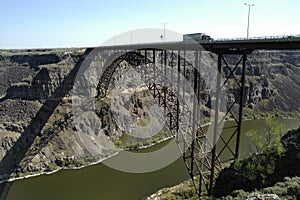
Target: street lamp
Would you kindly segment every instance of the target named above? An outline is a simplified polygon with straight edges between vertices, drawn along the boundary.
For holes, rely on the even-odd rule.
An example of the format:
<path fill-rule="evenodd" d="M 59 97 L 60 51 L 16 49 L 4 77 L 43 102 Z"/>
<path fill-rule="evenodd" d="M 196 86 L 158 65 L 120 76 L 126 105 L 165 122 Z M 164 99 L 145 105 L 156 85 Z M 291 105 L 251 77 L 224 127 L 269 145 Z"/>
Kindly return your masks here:
<path fill-rule="evenodd" d="M 247 40 L 249 37 L 249 29 L 250 15 L 251 6 L 254 6 L 256 4 L 250 4 L 244 3 L 244 5 L 248 6 L 248 19 L 247 32 Z"/>
<path fill-rule="evenodd" d="M 166 39 L 165 35 L 166 37 L 165 30 L 165 26 L 169 23 L 162 23 L 164 27 L 164 33 L 163 38 L 165 42 L 165 37 Z"/>

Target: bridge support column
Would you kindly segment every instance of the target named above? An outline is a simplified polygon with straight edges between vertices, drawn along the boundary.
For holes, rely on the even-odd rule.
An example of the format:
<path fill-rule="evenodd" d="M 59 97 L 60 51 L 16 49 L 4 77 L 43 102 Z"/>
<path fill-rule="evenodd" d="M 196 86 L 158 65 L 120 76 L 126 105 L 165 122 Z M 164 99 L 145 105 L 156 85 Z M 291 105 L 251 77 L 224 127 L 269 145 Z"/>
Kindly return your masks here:
<path fill-rule="evenodd" d="M 216 154 L 216 141 L 219 134 L 219 114 L 221 91 L 221 84 L 222 64 L 222 56 L 220 53 L 218 56 L 218 69 L 216 91 L 215 110 L 214 121 L 213 138 L 212 145 L 214 145 L 212 149 L 211 163 L 210 176 L 209 186 L 208 191 L 208 195 L 212 195 L 212 191 L 215 180 Z"/>
<path fill-rule="evenodd" d="M 242 119 L 243 109 L 245 101 L 245 90 L 246 72 L 246 68 L 247 54 L 243 54 L 243 58 L 241 81 L 241 92 L 239 112 L 238 127 L 236 143 L 235 152 L 235 159 L 237 159 L 239 155 L 239 151 L 240 139 L 242 124 Z"/>
<path fill-rule="evenodd" d="M 206 131 L 202 130 L 200 135 L 195 138 L 195 141 L 202 141 L 203 146 L 207 145 L 212 148 L 211 152 L 209 153 L 202 159 L 197 158 L 197 151 L 191 153 L 192 161 L 191 166 L 196 165 L 200 176 L 200 181 L 197 190 L 199 193 L 199 197 L 213 194 L 213 188 L 217 177 L 222 168 L 222 162 L 233 160 L 238 158 L 241 132 L 242 125 L 243 109 L 245 102 L 245 92 L 246 70 L 247 53 L 243 51 L 234 54 L 228 53 L 217 53 L 218 57 L 218 71 L 216 87 L 214 104 L 216 109 L 214 115 L 214 122 L 213 137 L 210 141 L 206 136 Z M 227 138 L 223 137 L 220 132 L 220 125 L 224 122 L 227 117 L 232 118 L 235 124 L 229 127 L 225 125 L 223 129 L 231 129 L 231 134 Z M 227 98 L 224 92 L 226 89 L 233 90 L 226 93 L 234 94 L 234 100 L 227 105 L 227 110 L 221 110 L 221 103 L 224 99 L 222 98 Z M 230 82 L 237 86 L 234 88 L 225 88 Z M 225 151 L 229 157 L 225 161 L 223 157 Z M 221 112 L 225 113 L 224 117 L 220 118 L 219 113 Z M 194 143 L 191 145 L 199 145 L 199 143 Z M 234 63 L 233 59 L 237 59 L 236 63 Z M 196 172 L 192 175 L 195 176 Z M 193 150 L 195 147 L 192 147 Z"/>

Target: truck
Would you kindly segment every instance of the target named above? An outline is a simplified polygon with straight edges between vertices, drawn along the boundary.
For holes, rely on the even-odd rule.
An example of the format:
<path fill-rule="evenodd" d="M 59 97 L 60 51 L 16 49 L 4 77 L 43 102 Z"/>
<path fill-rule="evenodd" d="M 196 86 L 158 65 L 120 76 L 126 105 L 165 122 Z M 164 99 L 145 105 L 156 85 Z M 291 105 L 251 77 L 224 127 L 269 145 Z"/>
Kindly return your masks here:
<path fill-rule="evenodd" d="M 195 42 L 208 41 L 212 41 L 213 39 L 208 35 L 204 33 L 195 33 L 191 34 L 184 34 L 183 37 L 183 42 L 192 42 L 197 41 Z"/>

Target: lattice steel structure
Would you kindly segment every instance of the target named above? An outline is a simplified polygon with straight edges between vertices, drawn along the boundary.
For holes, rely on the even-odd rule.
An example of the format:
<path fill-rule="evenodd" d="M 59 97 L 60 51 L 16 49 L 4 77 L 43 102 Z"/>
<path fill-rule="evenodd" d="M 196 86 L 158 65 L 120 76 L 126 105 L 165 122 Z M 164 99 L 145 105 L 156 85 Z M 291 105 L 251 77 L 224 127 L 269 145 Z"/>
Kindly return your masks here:
<path fill-rule="evenodd" d="M 223 168 L 221 158 L 225 151 L 230 152 L 230 157 L 226 161 L 238 158 L 241 132 L 242 118 L 245 95 L 246 65 L 247 55 L 256 49 L 300 49 L 300 38 L 270 38 L 264 39 L 260 38 L 253 40 L 205 41 L 199 44 L 181 43 L 183 42 L 134 45 L 127 45 L 107 47 L 101 47 L 102 50 L 118 51 L 119 55 L 116 61 L 124 60 L 131 64 L 142 76 L 153 96 L 160 105 L 164 107 L 168 117 L 169 117 L 168 126 L 173 133 L 178 143 L 183 140 L 183 144 L 188 144 L 185 138 L 178 135 L 179 122 L 185 124 L 191 128 L 190 134 L 186 137 L 192 139 L 192 142 L 186 150 L 181 152 L 188 171 L 196 189 L 200 197 L 204 195 L 211 195 L 213 191 L 213 187 L 218 173 Z M 201 124 L 199 120 L 200 113 L 199 109 L 195 105 L 199 105 L 201 97 L 201 83 L 202 79 L 200 75 L 201 65 L 199 59 L 199 55 L 204 51 L 209 51 L 217 58 L 217 72 L 215 98 L 212 102 L 216 109 L 214 113 L 213 135 L 212 139 L 207 137 L 207 131 Z M 164 85 L 168 82 L 163 75 L 165 72 L 162 68 L 159 72 L 155 72 L 155 67 L 150 70 L 157 62 L 163 66 L 170 65 L 185 77 L 194 77 L 189 79 L 193 86 L 197 101 L 191 112 L 187 112 L 187 107 L 182 99 L 176 95 L 176 91 Z M 117 66 L 115 62 L 114 64 L 108 67 L 98 85 L 99 96 L 105 94 L 113 72 Z M 229 82 L 234 83 L 235 87 L 234 97 L 227 104 L 226 110 L 220 109 L 220 105 L 227 96 L 222 92 Z M 223 138 L 220 134 L 219 128 L 228 115 L 232 118 L 235 124 L 229 128 L 233 129 L 229 137 Z M 146 74 L 153 74 L 156 80 L 157 75 L 161 76 L 160 82 L 152 82 Z M 187 56 L 192 55 L 193 70 L 191 71 L 188 67 L 191 63 Z M 147 64 L 146 71 L 138 68 L 139 64 Z M 239 58 L 234 63 L 228 62 L 228 58 L 231 57 Z M 221 145 L 214 145 L 218 137 Z M 200 175 L 199 182 L 195 180 L 196 175 Z M 211 149 L 211 151 L 199 156 L 208 149 Z M 223 116 L 220 120 L 219 112 L 223 112 Z M 230 147 L 230 143 L 234 143 L 234 148 Z M 236 73 L 237 70 L 241 70 L 241 73 Z M 185 149 L 184 145 L 180 148 Z"/>
<path fill-rule="evenodd" d="M 201 54 L 205 49 L 196 49 L 191 51 L 184 49 L 173 49 L 171 45 L 171 49 L 145 48 L 124 50 L 113 53 L 108 60 L 102 73 L 97 88 L 97 98 L 105 97 L 114 73 L 116 69 L 122 61 L 126 61 L 140 74 L 152 95 L 158 104 L 163 107 L 167 118 L 167 128 L 172 131 L 175 138 L 179 145 L 185 163 L 199 196 L 204 195 L 210 195 L 218 173 L 222 168 L 222 164 L 220 157 L 225 149 L 229 149 L 231 153 L 231 159 L 237 158 L 240 137 L 244 96 L 244 91 L 246 62 L 248 51 L 234 52 L 242 56 L 233 67 L 226 62 L 225 53 L 221 52 L 214 52 L 217 58 L 217 67 L 218 71 L 216 81 L 215 101 L 211 101 L 215 108 L 213 126 L 213 139 L 207 137 L 207 132 L 200 122 L 200 111 L 201 89 L 203 82 L 200 74 L 201 66 L 200 64 Z M 169 66 L 175 70 L 190 81 L 196 97 L 193 109 L 189 109 L 184 100 L 172 86 L 174 80 L 169 80 L 166 76 L 166 66 Z M 237 86 L 238 95 L 234 97 L 234 101 L 228 104 L 227 110 L 220 111 L 220 104 L 224 96 L 223 89 L 230 79 L 233 79 Z M 236 123 L 235 130 L 227 140 L 220 135 L 219 127 L 230 113 Z M 188 134 L 183 136 L 178 133 L 179 125 L 184 125 Z M 224 143 L 219 152 L 216 148 L 217 137 Z M 242 70 L 242 75 L 238 77 L 234 73 L 241 66 Z M 230 148 L 229 143 L 234 139 L 236 144 L 234 149 Z M 180 76 L 175 77 L 177 84 L 181 84 Z M 232 110 L 238 106 L 238 117 Z M 194 179 L 199 174 L 200 180 L 198 184 Z M 218 119 L 220 112 L 224 112 L 222 119 Z M 222 68 L 226 68 L 229 73 L 224 74 Z M 154 66 L 160 63 L 160 68 Z M 208 148 L 212 151 L 205 152 Z M 183 88 L 183 97 L 185 93 Z M 186 59 L 189 54 L 190 58 Z"/>

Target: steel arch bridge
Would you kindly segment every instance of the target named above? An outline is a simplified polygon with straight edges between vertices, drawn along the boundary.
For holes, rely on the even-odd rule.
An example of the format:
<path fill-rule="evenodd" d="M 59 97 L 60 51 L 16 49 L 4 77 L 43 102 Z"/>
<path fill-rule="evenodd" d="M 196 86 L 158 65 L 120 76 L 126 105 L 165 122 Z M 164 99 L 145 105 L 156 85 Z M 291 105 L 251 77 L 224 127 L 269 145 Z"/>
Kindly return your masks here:
<path fill-rule="evenodd" d="M 245 89 L 247 56 L 257 49 L 268 50 L 287 50 L 300 49 L 300 37 L 289 37 L 285 36 L 281 38 L 257 38 L 246 40 L 237 39 L 229 40 L 205 41 L 195 44 L 180 42 L 109 46 L 94 48 L 88 48 L 82 57 L 66 78 L 63 83 L 53 94 L 67 94 L 71 90 L 74 83 L 76 74 L 87 69 L 82 65 L 84 61 L 91 62 L 96 55 L 93 50 L 101 51 L 100 58 L 104 62 L 105 69 L 100 77 L 97 86 L 97 97 L 100 98 L 105 95 L 113 73 L 121 61 L 126 61 L 136 69 L 142 75 L 147 86 L 154 98 L 165 110 L 168 117 L 167 126 L 173 133 L 177 141 L 181 141 L 186 144 L 184 137 L 180 137 L 177 133 L 179 123 L 185 123 L 192 128 L 189 137 L 192 138 L 192 142 L 187 148 L 187 150 L 182 152 L 182 156 L 199 196 L 208 195 L 212 194 L 213 187 L 215 182 L 217 173 L 222 169 L 222 162 L 220 159 L 225 150 L 230 151 L 232 159 L 238 159 Z M 198 104 L 201 96 L 202 79 L 200 74 L 201 68 L 200 54 L 205 51 L 211 52 L 217 59 L 217 68 L 218 74 L 215 80 L 216 87 L 215 98 L 211 103 L 218 109 L 222 101 L 222 89 L 228 84 L 228 80 L 232 79 L 235 83 L 238 89 L 238 95 L 227 106 L 226 111 L 217 109 L 213 114 L 216 119 L 213 121 L 213 141 L 207 139 L 207 134 L 205 129 L 199 123 L 199 109 L 193 108 L 191 112 L 184 112 L 188 110 L 183 100 L 176 96 L 176 92 L 163 84 L 169 84 L 164 75 L 164 70 L 156 71 L 150 67 L 157 63 L 170 66 L 185 77 L 192 77 L 191 82 Z M 6 169 L 10 174 L 22 160 L 16 159 L 11 163 L 11 159 L 16 153 L 24 156 L 29 149 L 33 142 L 45 125 L 51 114 L 65 95 L 58 95 L 62 98 L 50 98 L 44 104 L 36 116 L 21 136 L 20 141 L 28 141 L 26 146 L 20 146 L 22 143 L 17 142 L 0 162 L 0 169 Z M 207 141 L 214 144 L 217 136 L 219 136 L 218 128 L 220 124 L 225 118 L 219 119 L 218 111 L 223 113 L 233 115 L 235 123 L 234 130 L 228 139 L 220 138 L 224 145 L 219 149 L 215 146 L 211 146 Z M 1 199 L 5 199 L 11 185 L 11 182 L 1 186 Z M 203 157 L 199 157 L 199 152 L 203 151 L 203 145 L 210 145 L 207 147 L 212 147 L 210 152 Z M 239 57 L 234 65 L 228 63 L 226 55 L 235 55 Z M 188 55 L 193 55 L 192 58 L 194 66 L 192 70 L 188 67 L 192 64 L 186 60 Z M 149 78 L 148 74 L 151 74 L 161 82 L 153 82 Z M 242 68 L 242 72 L 240 76 L 235 75 L 238 68 Z M 201 177 L 198 185 L 194 179 L 196 175 Z M 234 114 L 234 107 L 239 109 L 237 115 Z M 140 65 L 147 65 L 149 68 L 139 68 Z M 235 143 L 233 149 L 228 144 L 233 142 Z M 35 122 L 38 122 L 39 127 L 34 127 Z M 222 72 L 225 67 L 229 73 Z"/>
<path fill-rule="evenodd" d="M 221 157 L 225 150 L 229 151 L 231 156 L 230 160 L 238 159 L 239 154 L 239 150 L 243 110 L 245 94 L 245 88 L 247 56 L 257 49 L 270 50 L 287 50 L 300 49 L 300 37 L 283 37 L 281 38 L 258 38 L 245 40 L 204 41 L 200 44 L 180 42 L 149 44 L 126 45 L 103 47 L 99 47 L 99 51 L 106 51 L 115 58 L 109 58 L 107 64 L 104 69 L 97 87 L 97 96 L 101 97 L 105 96 L 113 74 L 121 61 L 126 61 L 140 74 L 151 93 L 160 106 L 164 107 L 168 117 L 167 125 L 178 143 L 188 144 L 186 137 L 178 135 L 178 131 L 180 122 L 192 128 L 187 136 L 193 140 L 187 149 L 181 148 L 182 156 L 191 178 L 199 196 L 207 195 L 211 195 L 216 178 L 223 167 Z M 213 138 L 207 138 L 207 130 L 204 129 L 199 120 L 200 110 L 195 106 L 189 113 L 184 102 L 177 93 L 165 85 L 170 86 L 164 75 L 166 66 L 170 66 L 186 78 L 189 78 L 196 96 L 197 106 L 200 106 L 201 94 L 203 87 L 203 81 L 200 73 L 201 69 L 201 52 L 209 52 L 216 57 L 217 63 L 216 91 L 213 91 L 215 98 L 211 103 L 215 105 L 216 110 L 213 114 Z M 231 102 L 227 102 L 225 111 L 221 109 L 220 105 L 224 99 L 224 93 L 221 92 L 229 82 L 231 78 L 238 89 L 238 93 Z M 223 138 L 220 134 L 219 130 L 227 115 L 233 117 L 235 125 L 229 128 L 234 128 L 229 138 Z M 228 63 L 227 55 L 235 55 L 237 58 L 234 65 Z M 218 150 L 215 144 L 219 137 L 223 144 Z M 152 67 L 158 63 L 163 67 L 160 71 L 155 71 L 156 67 Z M 212 150 L 203 156 L 199 156 L 206 149 Z M 198 174 L 201 180 L 197 184 L 195 178 Z M 234 73 L 241 68 L 241 76 Z M 151 81 L 151 75 L 156 80 L 161 80 L 158 82 Z M 225 113 L 220 120 L 219 111 Z M 230 147 L 230 143 L 235 143 L 234 148 Z M 234 113 L 235 108 L 238 108 L 238 113 Z M 147 67 L 140 68 L 141 65 L 147 65 Z M 228 73 L 223 73 L 225 68 Z M 182 83 L 178 79 L 177 84 Z M 192 69 L 187 68 L 192 65 Z"/>
<path fill-rule="evenodd" d="M 167 127 L 173 134 L 181 152 L 185 164 L 199 196 L 210 195 L 218 173 L 223 169 L 222 162 L 220 158 L 223 152 L 227 149 L 231 154 L 230 160 L 237 158 L 238 156 L 239 139 L 241 130 L 242 114 L 244 98 L 244 91 L 245 75 L 240 77 L 235 76 L 235 70 L 241 66 L 243 70 L 243 74 L 245 74 L 246 58 L 249 51 L 242 51 L 240 57 L 234 66 L 230 66 L 227 62 L 223 54 L 217 55 L 218 72 L 215 81 L 217 86 L 213 92 L 215 96 L 215 100 L 211 100 L 211 104 L 217 109 L 214 112 L 213 137 L 209 138 L 207 132 L 199 120 L 201 115 L 199 107 L 203 88 L 205 88 L 200 72 L 201 68 L 201 53 L 206 51 L 197 44 L 187 45 L 184 49 L 177 47 L 173 49 L 173 45 L 169 44 L 157 47 L 147 47 L 134 49 L 112 50 L 103 50 L 100 46 L 100 50 L 105 56 L 109 55 L 106 61 L 97 86 L 97 98 L 105 97 L 114 73 L 122 61 L 126 61 L 140 74 L 148 89 L 158 104 L 163 107 L 167 117 Z M 195 102 L 192 109 L 189 109 L 185 102 L 172 87 L 172 81 L 176 84 L 181 84 L 181 80 L 167 80 L 165 72 L 166 66 L 170 66 L 190 81 L 194 92 L 196 96 Z M 227 107 L 221 120 L 219 119 L 220 105 L 223 98 L 222 90 L 228 82 L 228 79 L 233 79 L 238 87 L 239 94 Z M 236 124 L 234 132 L 226 139 L 220 136 L 220 126 L 228 114 L 232 115 Z M 180 135 L 178 132 L 180 125 L 191 128 L 186 135 Z M 222 147 L 218 152 L 215 145 L 219 136 L 223 143 Z M 223 77 L 221 68 L 225 65 L 229 72 L 226 77 Z M 239 107 L 239 114 L 237 117 L 233 112 L 233 107 Z M 197 175 L 201 176 L 199 184 L 194 180 Z M 153 66 L 160 63 L 161 70 Z M 235 142 L 234 148 L 231 148 L 229 143 Z M 145 67 L 139 67 L 142 65 L 148 65 Z M 187 141 L 191 138 L 191 142 Z M 210 152 L 206 152 L 208 148 Z"/>

